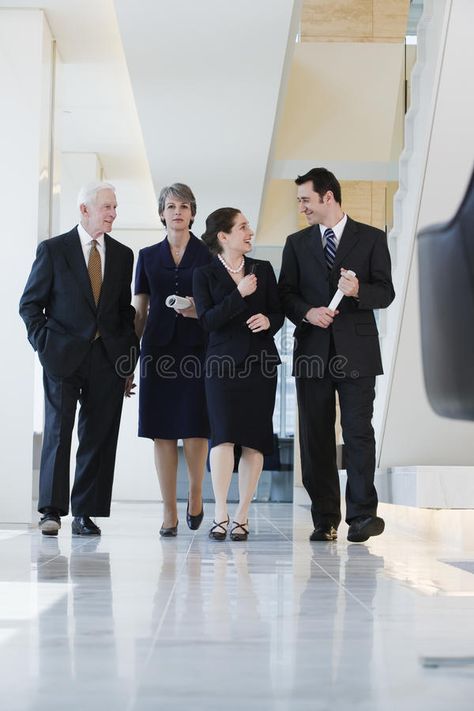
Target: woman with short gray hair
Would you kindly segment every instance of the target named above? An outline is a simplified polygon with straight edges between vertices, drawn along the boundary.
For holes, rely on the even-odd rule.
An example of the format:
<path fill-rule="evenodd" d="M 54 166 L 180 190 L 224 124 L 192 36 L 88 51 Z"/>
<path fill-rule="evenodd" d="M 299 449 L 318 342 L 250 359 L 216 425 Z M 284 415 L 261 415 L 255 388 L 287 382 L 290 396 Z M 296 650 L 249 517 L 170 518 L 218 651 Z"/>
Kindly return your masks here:
<path fill-rule="evenodd" d="M 212 258 L 205 244 L 191 233 L 190 229 L 196 213 L 196 200 L 190 188 L 182 183 L 175 183 L 161 190 L 158 203 L 160 219 L 167 229 L 167 236 L 159 243 L 140 250 L 137 263 L 135 283 L 136 333 L 141 340 L 141 356 L 139 406 L 139 436 L 154 439 L 155 463 L 164 505 L 164 518 L 159 534 L 164 537 L 175 537 L 178 529 L 177 492 L 178 439 L 182 438 L 189 479 L 187 523 L 191 530 L 199 528 L 203 518 L 202 487 L 208 444 L 209 429 L 204 388 L 204 361 L 206 336 L 197 319 L 193 298 L 192 279 L 195 268 L 207 264 Z M 184 307 L 174 298 L 167 300 L 169 296 L 188 300 Z"/>

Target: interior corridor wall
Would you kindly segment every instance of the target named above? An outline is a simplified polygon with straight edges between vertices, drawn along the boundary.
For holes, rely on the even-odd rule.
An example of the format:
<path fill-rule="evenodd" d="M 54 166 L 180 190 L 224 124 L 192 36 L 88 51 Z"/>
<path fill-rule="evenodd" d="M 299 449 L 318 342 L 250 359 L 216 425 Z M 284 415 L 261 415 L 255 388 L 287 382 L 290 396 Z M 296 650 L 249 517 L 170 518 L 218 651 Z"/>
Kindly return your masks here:
<path fill-rule="evenodd" d="M 472 40 L 472 28 L 474 24 L 474 3 L 470 0 L 451 0 L 446 31 L 446 39 L 423 184 L 419 208 L 417 229 L 450 219 L 456 210 L 463 195 L 473 167 L 474 155 L 474 94 L 469 88 L 469 78 L 474 70 L 474 44 Z M 383 437 L 380 443 L 380 466 L 415 465 L 472 465 L 474 458 L 474 423 L 451 420 L 437 416 L 430 408 L 424 386 L 421 356 L 420 321 L 418 286 L 418 264 L 415 244 L 406 294 L 398 294 L 396 298 L 405 299 L 402 322 L 392 380 Z M 472 328 L 474 324 L 466 324 L 466 328 Z"/>
<path fill-rule="evenodd" d="M 0 14 L 0 45 L 3 53 L 0 68 L 0 90 L 2 98 L 2 110 L 0 116 L 0 193 L 2 197 L 2 277 L 0 281 L 0 297 L 2 305 L 2 340 L 0 374 L 0 435 L 1 469 L 0 523 L 22 523 L 31 521 L 34 390 L 34 354 L 26 339 L 26 331 L 18 313 L 18 303 L 27 278 L 39 239 L 49 235 L 50 193 L 50 130 L 53 51 L 51 36 L 42 12 L 38 10 L 2 10 Z"/>

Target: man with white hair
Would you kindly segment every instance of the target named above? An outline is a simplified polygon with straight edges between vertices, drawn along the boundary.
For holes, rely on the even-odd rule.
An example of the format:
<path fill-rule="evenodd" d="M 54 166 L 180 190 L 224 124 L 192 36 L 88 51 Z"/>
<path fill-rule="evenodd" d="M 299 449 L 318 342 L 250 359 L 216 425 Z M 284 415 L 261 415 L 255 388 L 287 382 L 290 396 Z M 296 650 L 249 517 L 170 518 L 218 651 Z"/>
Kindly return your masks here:
<path fill-rule="evenodd" d="M 78 436 L 79 440 L 74 483 L 71 494 L 72 532 L 76 535 L 100 535 L 100 530 L 90 517 L 109 517 L 117 441 L 124 393 L 130 395 L 133 372 L 138 354 L 138 343 L 134 330 L 134 310 L 131 304 L 130 286 L 133 266 L 133 252 L 108 235 L 117 214 L 115 188 L 109 183 L 97 182 L 82 189 L 79 194 L 80 223 L 69 232 L 40 243 L 20 304 L 20 313 L 27 327 L 28 337 L 42 364 L 45 399 L 45 421 L 40 470 L 38 509 L 42 516 L 38 526 L 44 535 L 57 535 L 63 517 L 69 512 L 69 471 L 71 440 L 76 408 L 79 400 Z"/>

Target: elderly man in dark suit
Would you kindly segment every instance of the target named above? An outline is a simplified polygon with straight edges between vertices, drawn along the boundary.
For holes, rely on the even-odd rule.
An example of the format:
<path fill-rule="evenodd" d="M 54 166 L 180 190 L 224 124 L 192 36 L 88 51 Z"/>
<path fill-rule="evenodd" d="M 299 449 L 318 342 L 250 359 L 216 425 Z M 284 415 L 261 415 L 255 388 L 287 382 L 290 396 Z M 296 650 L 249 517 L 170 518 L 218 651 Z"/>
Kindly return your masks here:
<path fill-rule="evenodd" d="M 310 226 L 288 237 L 284 248 L 279 287 L 285 313 L 295 325 L 294 372 L 297 390 L 303 483 L 311 499 L 314 530 L 310 537 L 311 541 L 328 541 L 337 539 L 337 528 L 341 520 L 339 479 L 336 461 L 335 424 L 335 392 L 338 391 L 347 470 L 346 509 L 349 541 L 361 542 L 384 531 L 384 521 L 377 514 L 377 495 L 374 485 L 375 461 L 375 440 L 371 422 L 375 392 L 375 376 L 383 372 L 377 329 L 373 309 L 386 308 L 394 298 L 390 258 L 385 234 L 380 230 L 353 220 L 342 211 L 340 184 L 331 172 L 323 168 L 316 168 L 297 178 L 299 211 L 304 213 Z M 344 295 L 336 310 L 327 308 L 338 287 Z"/>
<path fill-rule="evenodd" d="M 79 195 L 80 223 L 69 232 L 40 243 L 20 304 L 20 313 L 27 327 L 28 337 L 42 364 L 45 399 L 45 424 L 41 460 L 38 510 L 42 515 L 39 526 L 44 535 L 56 535 L 69 508 L 69 471 L 71 440 L 77 402 L 80 402 L 78 425 L 79 444 L 71 503 L 73 517 L 72 530 L 75 535 L 101 535 L 91 516 L 109 517 L 117 441 L 124 393 L 129 396 L 132 386 L 132 376 L 138 353 L 138 343 L 134 330 L 134 310 L 131 304 L 132 251 L 108 235 L 116 216 L 116 199 L 114 186 L 100 181 L 82 189 Z"/>

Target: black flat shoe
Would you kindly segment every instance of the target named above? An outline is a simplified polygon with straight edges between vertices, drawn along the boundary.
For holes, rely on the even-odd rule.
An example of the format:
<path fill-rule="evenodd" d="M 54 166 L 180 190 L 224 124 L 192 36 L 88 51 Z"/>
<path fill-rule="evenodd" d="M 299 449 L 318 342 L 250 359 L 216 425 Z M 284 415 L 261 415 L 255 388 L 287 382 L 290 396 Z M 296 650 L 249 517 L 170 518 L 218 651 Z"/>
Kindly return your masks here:
<path fill-rule="evenodd" d="M 188 501 L 186 515 L 186 519 L 188 527 L 192 530 L 198 530 L 202 522 L 204 515 L 204 510 L 202 504 L 201 511 L 198 515 L 191 515 L 189 512 L 189 499 Z"/>
<path fill-rule="evenodd" d="M 347 537 L 350 542 L 363 542 L 367 541 L 369 537 L 379 535 L 384 531 L 385 525 L 384 521 L 382 518 L 375 516 L 367 516 L 363 517 L 361 516 L 351 521 Z"/>
<path fill-rule="evenodd" d="M 213 525 L 209 532 L 209 538 L 220 541 L 224 541 L 226 537 L 227 533 L 227 527 L 230 520 L 228 516 L 226 521 L 218 523 L 214 520 Z M 220 528 L 222 530 L 216 530 Z"/>
<path fill-rule="evenodd" d="M 240 524 L 234 520 L 233 522 L 234 526 L 231 530 L 230 535 L 231 540 L 236 541 L 247 541 L 249 533 L 248 526 L 248 521 L 244 523 Z"/>
<path fill-rule="evenodd" d="M 311 534 L 309 538 L 310 541 L 333 541 L 337 540 L 337 531 L 335 527 L 329 524 L 318 524 L 315 528 Z"/>
<path fill-rule="evenodd" d="M 175 537 L 177 536 L 178 526 L 179 521 L 177 521 L 175 526 L 169 527 L 165 527 L 162 525 L 159 532 L 160 536 L 165 537 Z"/>
<path fill-rule="evenodd" d="M 100 536 L 101 532 L 100 528 L 87 516 L 80 517 L 74 517 L 72 524 L 72 532 L 74 535 L 85 536 Z"/>

